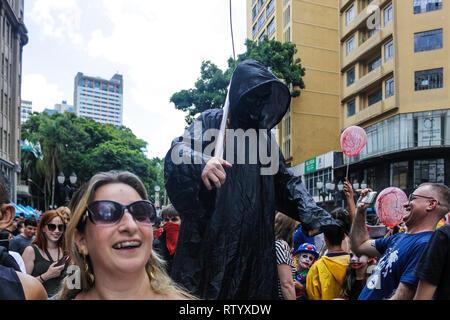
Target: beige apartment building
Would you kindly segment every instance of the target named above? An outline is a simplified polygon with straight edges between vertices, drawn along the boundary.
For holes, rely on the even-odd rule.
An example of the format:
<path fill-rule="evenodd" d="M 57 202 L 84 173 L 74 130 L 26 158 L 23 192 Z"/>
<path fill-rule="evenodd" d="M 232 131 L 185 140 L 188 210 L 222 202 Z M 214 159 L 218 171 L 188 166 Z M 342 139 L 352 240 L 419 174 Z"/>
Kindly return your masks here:
<path fill-rule="evenodd" d="M 21 103 L 20 99 L 21 95 L 22 47 L 28 43 L 27 31 L 23 22 L 23 12 L 24 4 L 23 0 L 0 0 L 0 36 L 1 66 L 0 97 L 0 112 L 1 116 L 0 127 L 0 166 L 1 172 L 10 186 L 11 190 L 11 200 L 16 201 L 18 178 L 20 171 L 20 149 Z"/>
<path fill-rule="evenodd" d="M 302 91 L 300 97 L 293 98 L 290 109 L 278 127 L 278 142 L 286 159 L 288 165 L 293 167 L 315 156 L 338 148 L 339 144 L 338 139 L 340 127 L 338 106 L 340 102 L 339 81 L 340 73 L 339 64 L 338 19 L 339 13 L 338 0 L 319 0 L 309 1 L 287 0 L 247 0 L 247 14 L 248 38 L 254 41 L 260 41 L 264 39 L 264 35 L 281 42 L 289 41 L 295 43 L 298 50 L 297 55 L 301 60 L 302 65 L 305 69 L 304 83 L 306 88 Z"/>
<path fill-rule="evenodd" d="M 350 162 L 350 178 L 352 182 L 363 183 L 379 191 L 388 186 L 396 186 L 409 193 L 419 184 L 427 181 L 449 184 L 450 170 L 450 87 L 449 83 L 450 9 L 449 3 L 439 0 L 340 0 L 340 39 L 341 103 L 340 107 L 341 119 L 341 131 L 353 124 L 365 128 L 368 139 L 366 147 L 359 156 L 351 158 L 344 157 L 344 165 L 334 169 L 335 177 L 345 176 L 346 163 Z"/>
<path fill-rule="evenodd" d="M 449 83 L 450 5 L 442 0 L 350 0 L 328 1 L 293 0 L 274 1 L 274 12 L 267 15 L 269 0 L 247 0 L 249 38 L 259 42 L 263 34 L 281 41 L 290 41 L 296 44 L 303 65 L 306 69 L 305 83 L 306 87 L 300 98 L 293 99 L 291 109 L 279 126 L 279 143 L 288 162 L 297 174 L 301 175 L 309 191 L 320 201 L 319 195 L 325 191 L 328 200 L 336 200 L 338 182 L 346 175 L 347 163 L 349 163 L 349 180 L 359 184 L 365 184 L 379 191 L 388 186 L 397 186 L 408 192 L 424 181 L 450 183 L 450 87 Z M 342 131 L 353 124 L 365 128 L 368 139 L 366 147 L 359 156 L 348 158 L 340 152 L 339 138 Z M 326 182 L 334 184 L 334 190 L 325 188 Z M 290 150 L 285 144 L 290 141 Z M 265 13 L 265 19 L 260 17 Z"/>

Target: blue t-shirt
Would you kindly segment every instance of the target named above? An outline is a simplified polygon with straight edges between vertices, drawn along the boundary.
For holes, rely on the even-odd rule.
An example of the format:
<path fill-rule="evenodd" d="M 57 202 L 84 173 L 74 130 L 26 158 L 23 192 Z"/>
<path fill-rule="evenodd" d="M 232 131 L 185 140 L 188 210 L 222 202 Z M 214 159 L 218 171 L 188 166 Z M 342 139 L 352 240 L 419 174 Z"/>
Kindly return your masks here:
<path fill-rule="evenodd" d="M 377 265 L 373 271 L 359 297 L 359 300 L 381 300 L 390 298 L 401 282 L 407 283 L 414 286 L 418 285 L 418 279 L 414 274 L 414 269 L 426 246 L 433 232 L 423 232 L 415 234 L 399 233 L 384 239 L 377 239 L 375 242 L 375 248 L 382 254 Z"/>

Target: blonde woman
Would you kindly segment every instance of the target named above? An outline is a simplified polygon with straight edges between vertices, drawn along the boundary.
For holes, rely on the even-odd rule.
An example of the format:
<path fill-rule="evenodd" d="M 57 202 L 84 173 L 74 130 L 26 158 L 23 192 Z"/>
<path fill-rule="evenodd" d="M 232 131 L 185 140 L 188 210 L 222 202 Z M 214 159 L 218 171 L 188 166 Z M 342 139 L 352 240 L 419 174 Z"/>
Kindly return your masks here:
<path fill-rule="evenodd" d="M 79 201 L 75 206 L 66 234 L 66 241 L 72 261 L 79 269 L 81 277 L 81 288 L 72 288 L 67 277 L 58 299 L 93 300 L 161 300 L 196 299 L 175 284 L 164 271 L 163 262 L 152 249 L 152 222 L 156 215 L 154 206 L 148 199 L 147 193 L 143 184 L 138 177 L 131 173 L 111 171 L 94 175 L 90 180 L 79 196 Z"/>
<path fill-rule="evenodd" d="M 71 212 L 69 208 L 64 206 L 63 206 L 56 208 L 56 211 L 62 215 L 64 219 L 66 225 L 70 222 L 70 218 Z"/>

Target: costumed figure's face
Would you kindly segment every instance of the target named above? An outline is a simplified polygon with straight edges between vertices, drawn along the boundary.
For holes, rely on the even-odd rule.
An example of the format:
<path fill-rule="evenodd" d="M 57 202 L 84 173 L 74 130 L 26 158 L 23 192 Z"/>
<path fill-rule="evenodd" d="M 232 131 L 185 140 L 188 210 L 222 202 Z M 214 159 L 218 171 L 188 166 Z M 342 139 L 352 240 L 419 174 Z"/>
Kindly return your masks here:
<path fill-rule="evenodd" d="M 297 255 L 299 255 L 298 260 L 298 266 L 303 270 L 309 269 L 313 263 L 315 259 L 315 257 L 313 254 L 304 252 L 302 252 Z"/>
<path fill-rule="evenodd" d="M 164 224 L 171 222 L 175 224 L 181 225 L 181 220 L 179 216 L 174 216 L 176 217 L 164 217 L 162 220 L 162 225 L 166 225 Z"/>
<path fill-rule="evenodd" d="M 267 106 L 271 93 L 270 84 L 265 84 L 256 89 L 252 91 L 252 93 L 247 95 L 242 99 L 241 104 L 237 111 L 238 128 L 246 130 L 251 128 L 256 129 L 262 129 L 265 124 L 263 110 L 269 106 Z"/>
<path fill-rule="evenodd" d="M 352 268 L 355 269 L 360 269 L 366 267 L 368 263 L 368 257 L 365 255 L 361 255 L 359 258 L 357 255 L 353 254 L 351 257 L 350 263 Z"/>

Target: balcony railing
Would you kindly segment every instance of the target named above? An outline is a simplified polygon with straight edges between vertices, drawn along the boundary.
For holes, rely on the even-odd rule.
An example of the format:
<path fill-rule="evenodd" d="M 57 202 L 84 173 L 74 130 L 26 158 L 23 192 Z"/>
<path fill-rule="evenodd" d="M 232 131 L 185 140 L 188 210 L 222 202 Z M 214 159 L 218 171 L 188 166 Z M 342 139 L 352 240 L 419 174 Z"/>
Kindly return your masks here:
<path fill-rule="evenodd" d="M 394 70 L 394 65 L 393 58 L 386 63 L 384 63 L 379 67 L 363 76 L 355 81 L 352 85 L 348 87 L 344 87 L 342 94 L 342 100 L 347 100 L 351 96 L 355 95 L 364 90 L 373 84 L 379 81 Z M 345 80 L 346 75 L 344 74 L 342 79 Z"/>

